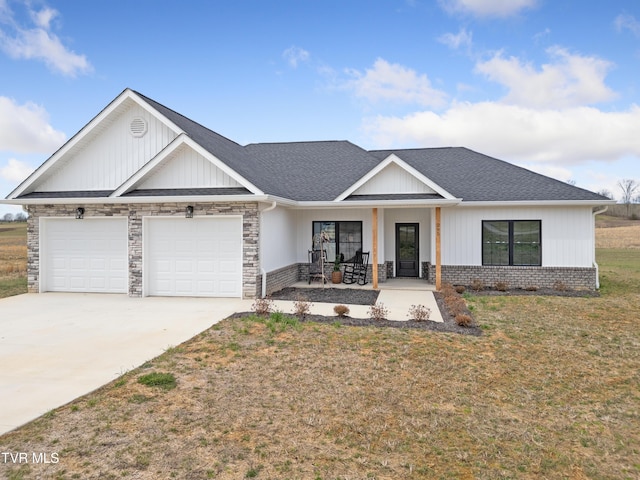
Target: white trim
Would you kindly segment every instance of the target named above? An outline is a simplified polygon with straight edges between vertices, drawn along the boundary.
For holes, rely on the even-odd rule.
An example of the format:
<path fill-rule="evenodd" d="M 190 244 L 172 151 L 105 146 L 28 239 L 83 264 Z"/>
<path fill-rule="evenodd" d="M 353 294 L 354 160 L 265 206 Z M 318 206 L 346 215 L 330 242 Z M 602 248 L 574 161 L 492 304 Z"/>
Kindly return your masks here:
<path fill-rule="evenodd" d="M 89 132 L 108 117 L 124 103 L 128 100 L 134 101 L 177 133 L 177 134 L 184 133 L 182 130 L 158 111 L 154 109 L 143 99 L 133 91 L 127 88 L 96 116 L 61 147 L 17 187 L 7 196 L 7 199 L 14 199 L 19 196 L 42 177 L 62 158 L 89 134 Z"/>
<path fill-rule="evenodd" d="M 155 219 L 169 219 L 184 218 L 178 215 L 146 215 L 142 217 L 142 260 L 141 264 L 142 274 L 142 282 L 141 297 L 149 296 L 147 279 L 149 274 L 149 270 L 146 265 L 149 247 L 148 242 L 149 242 L 147 232 L 149 221 Z M 240 240 L 239 244 L 240 252 L 240 287 L 239 298 L 243 298 L 244 292 L 244 254 L 243 225 L 243 216 L 238 214 L 222 215 L 224 214 L 208 215 L 195 215 L 190 219 L 184 221 L 208 219 L 227 219 L 234 218 L 240 220 Z M 228 297 L 232 299 L 237 297 Z"/>
<path fill-rule="evenodd" d="M 455 197 L 437 184 L 416 170 L 394 154 L 390 154 L 386 159 L 381 162 L 334 200 L 336 202 L 342 201 L 366 183 L 385 168 L 392 163 L 395 164 L 436 192 L 446 199 L 455 199 Z"/>
<path fill-rule="evenodd" d="M 259 195 L 265 194 L 251 183 L 213 155 L 184 133 L 181 133 L 151 160 L 115 190 L 109 197 L 118 197 L 132 190 L 156 169 L 163 165 L 174 152 L 181 146 L 186 145 L 192 149 L 237 182 L 254 194 Z"/>
<path fill-rule="evenodd" d="M 394 200 L 371 200 L 349 201 L 342 201 L 338 202 L 334 201 L 317 202 L 307 201 L 296 202 L 294 208 L 307 208 L 311 209 L 316 208 L 351 208 L 364 207 L 371 208 L 380 207 L 391 208 L 395 207 L 399 208 L 406 207 L 423 207 L 427 208 L 441 206 L 446 207 L 459 205 L 463 199 L 455 198 L 451 199 L 438 199 L 434 200 L 418 199 Z"/>
<path fill-rule="evenodd" d="M 533 200 L 529 201 L 465 201 L 459 206 L 470 207 L 493 207 L 497 208 L 504 207 L 535 206 L 593 206 L 612 205 L 618 203 L 614 200 L 601 201 L 591 200 L 540 200 L 538 201 Z"/>

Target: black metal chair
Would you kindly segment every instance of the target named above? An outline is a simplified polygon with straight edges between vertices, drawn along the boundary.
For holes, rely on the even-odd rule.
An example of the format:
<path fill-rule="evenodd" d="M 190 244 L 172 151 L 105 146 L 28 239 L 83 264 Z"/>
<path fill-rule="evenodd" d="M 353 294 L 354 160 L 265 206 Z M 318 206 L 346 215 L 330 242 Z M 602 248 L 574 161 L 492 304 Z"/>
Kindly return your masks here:
<path fill-rule="evenodd" d="M 326 263 L 327 256 L 326 255 L 326 250 L 321 251 L 319 250 L 308 250 L 308 256 L 309 260 L 308 262 L 309 270 L 308 283 L 310 284 L 312 279 L 317 279 L 326 283 L 327 280 L 324 273 L 323 268 L 323 264 Z"/>
<path fill-rule="evenodd" d="M 360 285 L 364 285 L 368 283 L 366 278 L 367 274 L 368 266 L 369 252 L 365 252 L 357 251 L 351 262 L 345 262 L 344 264 L 343 283 L 348 284 L 358 283 Z"/>

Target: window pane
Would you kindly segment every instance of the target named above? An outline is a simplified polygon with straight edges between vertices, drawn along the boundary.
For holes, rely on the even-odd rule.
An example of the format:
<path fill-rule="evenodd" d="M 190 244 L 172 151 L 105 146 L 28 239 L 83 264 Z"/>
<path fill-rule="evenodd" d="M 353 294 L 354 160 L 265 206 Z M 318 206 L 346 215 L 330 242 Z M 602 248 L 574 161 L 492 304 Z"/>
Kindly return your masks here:
<path fill-rule="evenodd" d="M 505 221 L 483 221 L 483 242 L 482 261 L 484 265 L 509 265 L 509 222 Z"/>
<path fill-rule="evenodd" d="M 339 240 L 337 248 L 338 254 L 342 255 L 345 261 L 350 261 L 355 257 L 356 251 L 362 250 L 362 222 L 357 221 L 351 222 L 337 222 L 337 225 Z"/>
<path fill-rule="evenodd" d="M 513 221 L 513 265 L 541 265 L 540 230 L 540 221 Z"/>

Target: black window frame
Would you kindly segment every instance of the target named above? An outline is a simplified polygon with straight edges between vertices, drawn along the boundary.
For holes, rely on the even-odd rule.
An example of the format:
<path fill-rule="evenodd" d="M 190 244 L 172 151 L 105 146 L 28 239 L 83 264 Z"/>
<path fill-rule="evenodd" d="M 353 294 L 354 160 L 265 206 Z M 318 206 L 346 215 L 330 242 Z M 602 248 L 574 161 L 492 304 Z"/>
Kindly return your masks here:
<path fill-rule="evenodd" d="M 312 239 L 316 234 L 316 224 L 321 224 L 334 223 L 334 241 L 331 243 L 335 243 L 335 254 L 339 256 L 344 254 L 343 261 L 349 261 L 355 254 L 350 257 L 345 252 L 341 251 L 340 246 L 341 243 L 357 244 L 359 242 L 340 242 L 340 224 L 357 224 L 359 228 L 359 237 L 360 235 L 359 248 L 355 249 L 362 251 L 364 239 L 363 236 L 363 222 L 360 220 L 323 220 L 319 221 L 312 221 Z M 333 262 L 335 258 L 329 258 L 326 260 Z M 312 242 L 313 248 L 316 248 L 315 242 Z"/>
<path fill-rule="evenodd" d="M 542 222 L 538 219 L 528 219 L 526 220 L 482 220 L 482 249 L 481 253 L 483 266 L 513 266 L 517 267 L 542 266 Z M 515 263 L 514 257 L 514 253 L 516 246 L 521 244 L 516 242 L 514 233 L 515 225 L 520 222 L 534 222 L 538 224 L 538 238 L 537 242 L 532 242 L 522 243 L 522 245 L 528 244 L 538 246 L 538 257 L 536 263 Z M 485 239 L 485 225 L 491 223 L 508 223 L 508 238 L 506 243 L 508 250 L 508 263 L 494 263 L 486 262 L 485 258 L 489 256 L 485 253 L 485 248 L 492 245 L 498 245 L 498 242 L 492 243 Z"/>

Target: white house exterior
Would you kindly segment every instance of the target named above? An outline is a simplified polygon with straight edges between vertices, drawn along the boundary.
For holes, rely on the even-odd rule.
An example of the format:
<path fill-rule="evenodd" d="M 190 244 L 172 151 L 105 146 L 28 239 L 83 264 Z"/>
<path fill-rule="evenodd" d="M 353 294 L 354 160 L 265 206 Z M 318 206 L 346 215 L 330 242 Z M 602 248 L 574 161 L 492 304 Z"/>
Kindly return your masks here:
<path fill-rule="evenodd" d="M 571 289 L 596 289 L 598 284 L 594 240 L 594 216 L 609 199 L 463 148 L 368 151 L 344 141 L 239 145 L 128 88 L 11 193 L 3 203 L 20 204 L 28 211 L 28 287 L 30 292 L 56 291 L 121 293 L 131 295 L 253 297 L 267 294 L 305 278 L 313 234 L 323 229 L 332 239 L 326 246 L 330 262 L 337 253 L 348 259 L 358 250 L 370 253 L 370 278 L 374 286 L 398 275 L 419 278 L 439 284 L 443 281 L 466 285 L 477 279 L 489 285 L 504 280 L 512 287 L 551 287 L 559 281 Z"/>

